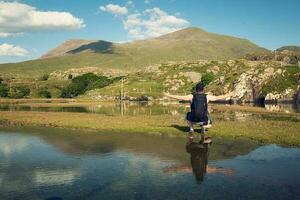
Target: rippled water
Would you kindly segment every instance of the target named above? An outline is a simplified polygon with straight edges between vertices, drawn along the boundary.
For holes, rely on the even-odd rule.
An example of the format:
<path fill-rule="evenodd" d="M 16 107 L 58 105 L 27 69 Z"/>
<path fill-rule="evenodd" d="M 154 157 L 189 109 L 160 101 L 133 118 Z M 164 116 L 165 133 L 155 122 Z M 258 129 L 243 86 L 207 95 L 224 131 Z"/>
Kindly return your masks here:
<path fill-rule="evenodd" d="M 81 132 L 62 129 L 31 128 L 24 128 L 17 129 L 6 128 L 0 131 L 0 199 L 154 199 L 300 199 L 300 148 L 286 148 L 275 145 L 262 146 L 256 142 L 245 140 L 225 140 L 221 138 L 213 138 L 213 144 L 207 149 L 195 144 L 189 145 L 186 149 L 186 139 L 182 137 L 155 136 L 140 134 L 110 134 L 91 132 Z"/>

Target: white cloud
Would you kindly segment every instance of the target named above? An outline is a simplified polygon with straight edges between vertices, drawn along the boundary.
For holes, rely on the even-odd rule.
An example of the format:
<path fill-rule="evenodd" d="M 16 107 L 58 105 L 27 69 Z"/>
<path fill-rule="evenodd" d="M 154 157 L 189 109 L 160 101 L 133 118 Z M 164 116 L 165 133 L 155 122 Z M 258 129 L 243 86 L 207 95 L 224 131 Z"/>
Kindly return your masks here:
<path fill-rule="evenodd" d="M 98 8 L 102 11 L 111 13 L 117 15 L 126 15 L 128 13 L 128 9 L 125 7 L 120 6 L 115 4 L 107 4 L 109 5 L 101 6 Z"/>
<path fill-rule="evenodd" d="M 28 53 L 29 52 L 25 49 L 18 46 L 16 46 L 9 44 L 5 43 L 1 45 L 0 46 L 0 56 L 26 56 Z"/>
<path fill-rule="evenodd" d="M 145 4 L 149 4 L 150 2 L 150 0 L 145 0 L 144 2 Z"/>
<path fill-rule="evenodd" d="M 129 6 L 135 7 L 133 6 L 135 6 L 133 2 L 134 1 L 128 0 L 130 1 L 127 1 L 126 5 Z"/>
<path fill-rule="evenodd" d="M 186 20 L 169 14 L 159 8 L 151 8 L 153 9 L 148 9 L 141 13 L 135 13 L 127 16 L 127 19 L 123 21 L 124 28 L 128 31 L 128 36 L 133 39 L 141 39 L 151 37 L 157 37 L 161 35 L 176 31 L 183 28 L 187 27 L 190 23 Z"/>
<path fill-rule="evenodd" d="M 36 8 L 26 4 L 15 2 L 8 2 L 0 1 L 0 37 L 8 37 L 8 36 L 24 32 L 56 30 L 72 30 L 81 28 L 86 26 L 85 25 L 82 19 L 75 17 L 70 13 L 66 12 L 46 11 L 40 11 Z"/>

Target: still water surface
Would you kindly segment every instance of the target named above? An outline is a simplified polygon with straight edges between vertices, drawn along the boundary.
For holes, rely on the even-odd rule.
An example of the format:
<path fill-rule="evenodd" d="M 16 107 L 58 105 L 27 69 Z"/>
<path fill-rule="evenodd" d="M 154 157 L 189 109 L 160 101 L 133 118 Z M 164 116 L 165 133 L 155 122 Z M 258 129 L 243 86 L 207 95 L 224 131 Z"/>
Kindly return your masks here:
<path fill-rule="evenodd" d="M 182 104 L 174 102 L 173 103 L 165 102 L 158 103 L 148 102 L 133 102 L 113 103 L 101 102 L 103 103 L 96 104 L 94 103 L 82 105 L 68 105 L 68 103 L 58 105 L 50 103 L 34 104 L 30 105 L 22 104 L 0 104 L 0 111 L 30 111 L 53 112 L 70 112 L 91 113 L 95 113 L 105 115 L 116 116 L 120 115 L 125 116 L 144 116 L 159 115 L 166 114 L 176 116 L 184 116 L 190 109 L 189 104 Z M 231 110 L 221 112 L 215 109 L 213 105 L 209 107 L 209 111 L 212 117 L 213 121 L 225 121 L 248 121 L 260 119 L 267 120 L 283 120 L 300 122 L 300 116 L 276 115 L 276 116 L 269 113 L 264 114 L 252 113 L 240 111 L 229 111 Z M 300 106 L 298 107 L 292 104 L 282 104 L 272 105 L 270 104 L 258 109 L 285 113 L 296 113 L 300 112 Z"/>
<path fill-rule="evenodd" d="M 221 138 L 213 138 L 213 144 L 207 149 L 194 144 L 186 146 L 186 139 L 182 137 L 155 136 L 139 134 L 110 134 L 91 132 L 81 132 L 62 129 L 28 128 L 3 128 L 0 132 L 0 199 L 121 199 L 273 199 L 300 199 L 300 149 L 282 147 L 275 145 L 269 145 L 263 146 L 253 141 L 245 140 L 225 140 Z"/>
<path fill-rule="evenodd" d="M 84 105 L 68 105 L 68 103 L 62 103 L 58 106 L 53 105 L 50 101 L 50 103 L 34 104 L 0 104 L 0 111 L 38 111 L 61 112 L 72 112 L 95 113 L 113 115 L 153 115 L 170 114 L 183 113 L 189 110 L 189 104 L 182 104 L 174 102 L 136 102 L 102 102 L 97 104 L 93 103 Z M 261 110 L 265 110 L 270 111 L 286 113 L 300 113 L 300 105 L 292 104 L 264 104 L 266 105 L 260 106 Z M 251 106 L 255 106 L 252 104 L 247 104 L 244 106 Z"/>

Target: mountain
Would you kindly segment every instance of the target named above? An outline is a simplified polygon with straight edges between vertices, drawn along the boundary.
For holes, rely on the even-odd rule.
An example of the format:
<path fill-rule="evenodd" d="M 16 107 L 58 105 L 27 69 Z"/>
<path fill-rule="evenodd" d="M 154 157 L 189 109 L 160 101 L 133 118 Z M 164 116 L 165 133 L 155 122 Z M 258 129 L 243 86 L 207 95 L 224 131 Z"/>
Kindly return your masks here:
<path fill-rule="evenodd" d="M 18 63 L 0 65 L 1 72 L 6 73 L 20 74 L 32 76 L 51 72 L 55 70 L 66 70 L 71 68 L 92 67 L 97 67 L 103 70 L 111 69 L 109 70 L 135 71 L 156 63 L 161 63 L 169 61 L 193 61 L 201 59 L 217 60 L 234 59 L 243 57 L 246 54 L 254 52 L 261 53 L 269 53 L 269 51 L 254 44 L 247 40 L 234 37 L 210 33 L 198 28 L 187 28 L 155 38 L 124 43 L 114 43 L 101 40 L 97 41 L 83 40 L 72 40 L 65 42 L 44 55 L 39 59 Z"/>
<path fill-rule="evenodd" d="M 78 48 L 81 46 L 83 46 L 97 41 L 93 40 L 82 40 L 78 39 L 80 40 L 69 40 L 63 43 L 56 48 L 43 55 L 42 58 L 46 58 L 50 57 L 61 56 L 67 53 L 68 52 Z"/>
<path fill-rule="evenodd" d="M 284 46 L 279 48 L 275 51 L 282 53 L 285 51 L 288 52 L 286 51 L 293 52 L 295 54 L 296 54 L 300 55 L 300 46 Z"/>

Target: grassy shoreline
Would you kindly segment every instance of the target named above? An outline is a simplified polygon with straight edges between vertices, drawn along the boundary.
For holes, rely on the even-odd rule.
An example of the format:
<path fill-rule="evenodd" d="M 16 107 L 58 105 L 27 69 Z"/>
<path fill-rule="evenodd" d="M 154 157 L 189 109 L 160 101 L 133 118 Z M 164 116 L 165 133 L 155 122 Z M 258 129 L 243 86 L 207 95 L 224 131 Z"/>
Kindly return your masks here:
<path fill-rule="evenodd" d="M 0 111 L 0 126 L 33 126 L 56 127 L 83 130 L 92 130 L 109 133 L 115 132 L 138 133 L 142 133 L 177 136 L 185 135 L 186 127 L 183 117 L 179 116 L 160 115 L 154 116 L 110 116 L 98 114 L 84 113 L 41 112 L 15 111 L 14 112 L 4 111 Z M 212 128 L 209 131 L 208 135 L 213 137 L 240 138 L 246 138 L 265 143 L 273 143 L 290 146 L 300 146 L 300 133 L 299 135 L 300 126 L 299 122 L 271 120 L 255 120 L 247 122 L 225 121 L 215 121 Z"/>
<path fill-rule="evenodd" d="M 44 98 L 38 99 L 33 98 L 31 99 L 10 99 L 0 98 L 0 105 L 3 104 L 17 105 L 35 107 L 62 107 L 83 106 L 96 105 L 100 104 L 109 105 L 119 104 L 122 102 L 118 101 L 104 100 L 98 101 L 86 99 L 74 99 L 62 98 L 42 99 Z M 234 105 L 227 104 L 223 104 L 213 103 L 209 105 L 212 109 L 223 112 L 226 111 L 238 111 L 250 113 L 261 114 L 267 114 L 289 116 L 300 117 L 300 113 L 288 113 L 280 111 L 271 111 L 261 107 L 250 106 L 246 104 L 232 104 Z M 185 106 L 177 101 L 170 100 L 168 101 L 164 101 L 156 100 L 154 101 L 149 101 L 148 103 L 152 104 L 171 103 L 170 106 L 174 105 L 178 105 Z M 139 103 L 135 102 L 126 101 L 123 103 Z M 179 104 L 173 104 L 174 102 Z"/>

